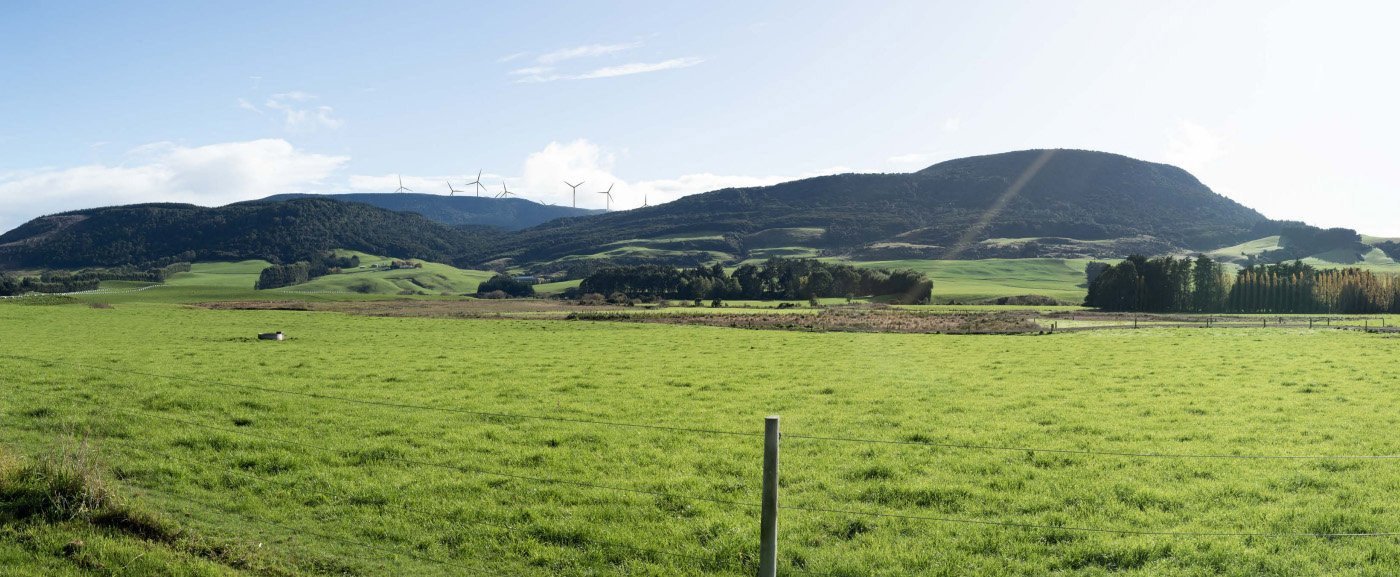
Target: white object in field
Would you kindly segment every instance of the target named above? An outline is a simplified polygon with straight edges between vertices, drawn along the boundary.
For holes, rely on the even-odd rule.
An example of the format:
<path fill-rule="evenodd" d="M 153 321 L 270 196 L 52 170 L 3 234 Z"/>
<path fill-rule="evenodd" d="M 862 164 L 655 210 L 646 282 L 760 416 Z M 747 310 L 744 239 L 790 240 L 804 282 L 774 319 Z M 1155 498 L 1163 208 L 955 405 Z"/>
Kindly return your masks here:
<path fill-rule="evenodd" d="M 258 335 L 258 339 L 263 340 L 270 340 L 281 341 L 285 340 L 285 335 L 280 331 L 273 333 L 262 333 Z"/>

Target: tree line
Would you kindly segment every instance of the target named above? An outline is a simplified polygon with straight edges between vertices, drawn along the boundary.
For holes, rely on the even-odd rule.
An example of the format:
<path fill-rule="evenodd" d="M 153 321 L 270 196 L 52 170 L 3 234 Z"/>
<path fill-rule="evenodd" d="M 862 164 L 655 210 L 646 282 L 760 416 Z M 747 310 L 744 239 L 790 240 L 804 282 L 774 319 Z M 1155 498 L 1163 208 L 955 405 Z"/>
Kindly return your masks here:
<path fill-rule="evenodd" d="M 621 293 L 633 298 L 698 299 L 804 299 L 828 297 L 891 296 L 902 303 L 927 303 L 931 298 L 933 283 L 924 274 L 908 270 L 868 269 L 810 259 L 772 258 L 759 265 L 744 264 L 730 274 L 719 264 L 688 269 L 679 269 L 657 265 L 645 265 L 609 268 L 594 273 L 581 282 L 578 292 L 608 295 Z"/>
<path fill-rule="evenodd" d="M 0 273 L 0 296 L 11 296 L 33 292 L 42 293 L 61 293 L 89 291 L 98 289 L 101 282 L 118 280 L 161 283 L 175 273 L 190 271 L 191 265 L 185 261 L 151 268 L 131 266 L 85 269 L 73 272 L 61 271 L 46 271 L 37 276 L 17 276 L 6 273 Z"/>
<path fill-rule="evenodd" d="M 337 273 L 342 269 L 360 267 L 360 261 L 358 255 L 338 256 L 333 253 L 327 253 L 314 256 L 308 260 L 282 265 L 272 265 L 262 270 L 254 288 L 258 290 L 272 289 L 304 283 L 316 278 L 330 274 Z"/>
<path fill-rule="evenodd" d="M 1116 265 L 1092 263 L 1085 267 L 1090 289 L 1084 305 L 1114 311 L 1254 313 L 1281 314 L 1371 314 L 1389 312 L 1400 313 L 1400 277 L 1376 274 L 1363 269 L 1319 269 L 1301 262 L 1248 266 L 1231 275 L 1221 264 L 1203 255 L 1194 259 L 1167 257 L 1149 259 L 1135 255 Z"/>

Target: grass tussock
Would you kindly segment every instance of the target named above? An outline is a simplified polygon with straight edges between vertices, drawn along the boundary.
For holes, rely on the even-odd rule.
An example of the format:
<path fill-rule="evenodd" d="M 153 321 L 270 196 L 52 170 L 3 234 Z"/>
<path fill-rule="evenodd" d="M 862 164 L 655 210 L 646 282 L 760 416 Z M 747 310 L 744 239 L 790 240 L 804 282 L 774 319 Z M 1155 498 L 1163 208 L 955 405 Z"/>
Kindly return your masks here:
<path fill-rule="evenodd" d="M 52 521 L 66 521 L 110 513 L 124 507 L 101 475 L 94 453 L 85 441 L 64 441 L 46 455 L 32 459 L 23 459 L 7 452 L 0 452 L 0 507 L 0 511 L 6 518 L 20 521 L 36 518 Z"/>
<path fill-rule="evenodd" d="M 86 441 L 65 439 L 49 452 L 36 458 L 25 459 L 0 450 L 0 522 L 43 522 L 56 523 L 79 521 L 150 541 L 172 543 L 179 538 L 181 531 L 172 524 L 153 513 L 133 507 L 129 501 L 120 496 L 106 480 L 94 451 Z"/>
<path fill-rule="evenodd" d="M 259 558 L 255 551 L 261 546 L 239 542 L 210 540 L 183 528 L 158 513 L 141 508 L 121 493 L 118 486 L 110 482 L 95 450 L 86 441 L 64 438 L 47 453 L 27 458 L 0 447 L 0 528 L 9 531 L 9 535 L 67 533 L 75 536 L 57 554 L 81 568 L 99 573 L 120 572 L 104 555 L 84 542 L 87 536 L 98 535 L 161 545 L 164 552 L 154 556 L 148 563 L 174 571 L 172 567 L 209 562 L 235 570 L 244 570 L 266 575 L 281 576 L 292 574 Z"/>

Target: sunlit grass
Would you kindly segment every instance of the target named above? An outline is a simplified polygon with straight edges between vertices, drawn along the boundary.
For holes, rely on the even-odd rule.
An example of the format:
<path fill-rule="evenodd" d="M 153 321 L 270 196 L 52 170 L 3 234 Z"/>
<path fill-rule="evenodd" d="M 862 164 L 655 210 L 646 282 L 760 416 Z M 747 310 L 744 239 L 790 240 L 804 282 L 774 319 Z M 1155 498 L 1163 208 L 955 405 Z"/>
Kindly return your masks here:
<path fill-rule="evenodd" d="M 29 455 L 40 452 L 64 432 L 82 431 L 138 503 L 211 539 L 267 544 L 261 561 L 302 574 L 461 574 L 463 570 L 357 548 L 310 534 L 314 531 L 512 575 L 752 574 L 757 547 L 757 514 L 745 507 L 689 499 L 757 502 L 762 439 L 491 417 L 353 404 L 237 388 L 250 385 L 426 406 L 759 433 L 764 415 L 781 414 L 787 434 L 1056 448 L 1176 453 L 1393 454 L 1400 446 L 1386 435 L 1400 412 L 1400 374 L 1385 361 L 1400 351 L 1400 340 L 1378 335 L 1306 329 L 1142 330 L 1026 337 L 803 333 L 639 324 L 383 318 L 278 311 L 212 311 L 165 305 L 117 303 L 116 308 L 0 305 L 0 350 L 64 363 L 3 359 L 5 443 Z M 1366 532 L 1400 530 L 1400 512 L 1391 496 L 1400 484 L 1400 461 L 1151 459 L 845 443 L 792 438 L 785 443 L 783 472 L 785 505 L 1097 528 L 1219 532 Z M 839 575 L 1024 575 L 1028 574 L 1231 575 L 1384 575 L 1400 570 L 1400 547 L 1394 539 L 1281 537 L 1150 537 L 972 526 L 786 509 L 782 518 L 782 566 Z M 403 459 L 682 495 L 659 497 L 403 464 Z M 33 574 L 67 562 L 2 541 L 1 552 Z M 283 343 L 257 342 L 253 334 L 282 329 L 292 338 Z M 244 436 L 244 432 L 323 446 L 325 451 Z M 183 376 L 212 382 L 170 380 L 112 370 Z M 207 509 L 148 489 L 163 490 L 214 505 Z M 180 425 L 152 415 L 193 421 L 229 432 Z"/>

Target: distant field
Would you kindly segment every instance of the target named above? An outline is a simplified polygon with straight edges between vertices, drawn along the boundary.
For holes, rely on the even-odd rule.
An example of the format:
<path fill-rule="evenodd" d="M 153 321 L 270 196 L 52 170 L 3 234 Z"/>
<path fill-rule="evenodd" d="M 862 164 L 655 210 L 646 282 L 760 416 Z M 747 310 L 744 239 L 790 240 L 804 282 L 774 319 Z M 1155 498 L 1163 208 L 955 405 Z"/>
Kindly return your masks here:
<path fill-rule="evenodd" d="M 67 434 L 82 437 L 116 491 L 184 533 L 171 543 L 146 540 L 118 527 L 100 529 L 79 521 L 0 525 L 0 575 L 149 574 L 198 575 L 753 575 L 755 567 L 762 418 L 782 414 L 784 431 L 780 575 L 950 575 L 1389 575 L 1400 571 L 1400 545 L 1385 537 L 1323 538 L 1288 534 L 1389 532 L 1400 529 L 1400 461 L 1307 458 L 1286 460 L 1072 454 L 1053 450 L 1213 455 L 1393 455 L 1400 447 L 1388 434 L 1400 409 L 1400 375 L 1382 361 L 1400 354 L 1400 341 L 1386 336 L 1301 329 L 1151 329 L 1025 337 L 812 333 L 596 322 L 385 318 L 285 311 L 215 311 L 154 303 L 117 303 L 113 309 L 0 303 L 0 364 L 6 389 L 0 408 L 0 463 L 41 455 Z M 1078 530 L 1266 534 L 1258 536 L 1113 534 Z M 1027 448 L 1014 450 L 927 447 L 921 442 Z M 286 343 L 258 342 L 254 333 L 285 330 Z M 447 411 L 355 403 L 327 397 L 441 408 Z M 634 428 L 607 422 L 677 427 L 702 431 Z M 803 436 L 866 438 L 880 443 L 812 439 Z M 506 413 L 568 420 L 520 419 Z"/>
<path fill-rule="evenodd" d="M 929 275 L 934 281 L 934 300 L 941 303 L 953 300 L 964 302 L 1004 296 L 1041 295 L 1072 303 L 1082 302 L 1086 294 L 1084 268 L 1089 259 L 988 259 L 962 261 L 922 260 L 867 261 L 851 263 L 863 267 L 895 269 L 912 269 Z"/>
<path fill-rule="evenodd" d="M 135 283 L 120 281 L 102 282 L 101 292 L 82 296 L 85 301 L 112 303 L 135 302 L 164 302 L 168 303 L 234 299 L 265 299 L 274 296 L 264 291 L 254 291 L 254 286 L 261 270 L 270 265 L 266 261 L 251 260 L 233 263 L 195 263 L 190 272 L 175 274 L 163 284 Z"/>
<path fill-rule="evenodd" d="M 424 269 L 380 270 L 357 270 L 319 278 L 305 284 L 267 291 L 253 291 L 259 272 L 269 264 L 264 261 L 245 261 L 238 263 L 196 263 L 190 273 L 179 273 L 162 286 L 119 281 L 103 283 L 103 293 L 83 297 L 104 302 L 194 302 L 214 300 L 309 298 L 362 298 L 375 295 L 393 296 L 406 292 L 433 295 L 444 293 L 459 295 L 474 292 L 479 283 L 490 278 L 491 272 L 458 269 L 438 263 L 425 263 Z M 963 261 L 916 260 L 851 262 L 856 266 L 897 269 L 910 268 L 930 275 L 935 281 L 934 295 L 937 302 L 959 301 L 965 302 L 997 297 L 1036 294 L 1076 303 L 1084 299 L 1083 267 L 1087 260 L 1035 259 L 1003 259 L 997 260 Z M 536 290 L 542 294 L 554 294 L 580 283 L 576 280 L 537 285 Z M 789 257 L 816 256 L 816 252 L 802 253 L 792 248 L 768 249 Z M 658 254 L 655 248 L 624 247 L 617 251 Z M 382 257 L 361 255 L 363 263 L 388 262 Z M 829 299 L 829 304 L 843 303 L 845 299 Z"/>
<path fill-rule="evenodd" d="M 285 293 L 346 293 L 396 295 L 402 293 L 436 295 L 442 293 L 457 295 L 475 293 L 479 284 L 494 275 L 490 272 L 458 269 L 445 264 L 425 263 L 421 269 L 371 270 L 357 270 L 320 277 L 307 283 L 270 291 Z"/>
<path fill-rule="evenodd" d="M 194 263 L 190 272 L 175 274 L 163 284 L 116 281 L 103 282 L 100 292 L 82 295 L 85 301 L 114 303 L 131 302 L 199 302 L 221 300 L 249 300 L 373 298 L 406 294 L 421 295 L 437 295 L 444 293 L 458 296 L 475 292 L 479 283 L 490 278 L 492 272 L 458 269 L 441 263 L 425 263 L 422 269 L 356 269 L 317 278 L 307 283 L 271 290 L 254 290 L 259 273 L 270 264 L 259 259 L 234 263 Z M 355 252 L 365 266 L 389 263 L 392 259 Z"/>

